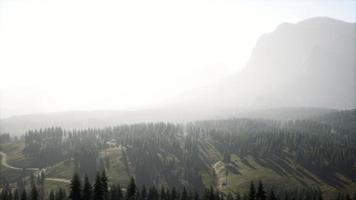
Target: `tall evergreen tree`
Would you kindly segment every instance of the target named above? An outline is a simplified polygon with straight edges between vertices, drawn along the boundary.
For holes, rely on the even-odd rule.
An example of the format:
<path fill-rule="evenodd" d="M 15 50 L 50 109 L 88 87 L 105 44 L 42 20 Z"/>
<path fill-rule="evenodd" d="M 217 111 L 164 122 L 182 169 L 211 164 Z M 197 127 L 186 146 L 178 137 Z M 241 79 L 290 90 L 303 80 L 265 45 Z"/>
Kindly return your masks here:
<path fill-rule="evenodd" d="M 148 200 L 158 200 L 159 196 L 158 192 L 154 185 L 151 187 L 150 188 L 148 194 Z"/>
<path fill-rule="evenodd" d="M 194 198 L 192 199 L 196 200 L 200 200 L 200 198 L 198 192 L 195 191 L 194 194 Z"/>
<path fill-rule="evenodd" d="M 118 185 L 116 186 L 117 190 L 117 199 L 115 200 L 123 200 L 124 199 L 123 196 L 122 189 L 120 185 Z"/>
<path fill-rule="evenodd" d="M 39 197 L 38 192 L 38 191 L 35 185 L 33 185 L 31 191 L 31 200 L 38 200 L 38 195 Z"/>
<path fill-rule="evenodd" d="M 54 192 L 52 189 L 49 194 L 49 198 L 47 199 L 51 200 L 55 200 L 55 197 Z"/>
<path fill-rule="evenodd" d="M 319 190 L 317 196 L 318 194 L 317 200 L 323 200 L 322 192 Z"/>
<path fill-rule="evenodd" d="M 188 195 L 185 187 L 183 187 L 183 190 L 181 196 L 181 200 L 188 200 Z"/>
<path fill-rule="evenodd" d="M 217 200 L 215 192 L 212 186 L 211 186 L 209 190 L 208 197 L 207 199 L 212 200 Z"/>
<path fill-rule="evenodd" d="M 27 194 L 25 188 L 21 193 L 21 200 L 27 200 Z"/>
<path fill-rule="evenodd" d="M 123 200 L 122 196 L 121 187 L 118 185 L 113 185 L 112 184 L 111 189 L 109 192 L 110 196 L 109 194 L 111 200 Z"/>
<path fill-rule="evenodd" d="M 97 173 L 96 178 L 94 185 L 94 200 L 104 200 L 104 191 L 102 181 L 99 173 Z"/>
<path fill-rule="evenodd" d="M 205 188 L 203 196 L 203 200 L 210 200 L 210 190 L 207 188 Z"/>
<path fill-rule="evenodd" d="M 83 193 L 83 200 L 91 200 L 93 195 L 93 189 L 91 184 L 90 183 L 88 176 L 86 175 L 84 180 Z"/>
<path fill-rule="evenodd" d="M 115 185 L 111 185 L 111 187 L 109 188 L 111 188 L 109 192 L 109 196 L 110 200 L 114 199 L 115 200 L 117 199 L 117 189 Z"/>
<path fill-rule="evenodd" d="M 249 200 L 256 200 L 256 190 L 253 182 L 251 182 L 250 185 L 248 197 Z"/>
<path fill-rule="evenodd" d="M 272 188 L 269 194 L 268 200 L 277 200 L 277 198 L 276 197 L 273 189 Z"/>
<path fill-rule="evenodd" d="M 4 199 L 7 200 L 13 200 L 13 197 L 11 189 L 8 190 L 4 192 L 6 193 L 6 194 Z"/>
<path fill-rule="evenodd" d="M 80 178 L 78 174 L 76 173 L 75 172 L 71 181 L 70 188 L 70 193 L 69 198 L 72 200 L 81 200 L 82 198 L 82 194 L 81 196 L 82 191 Z"/>
<path fill-rule="evenodd" d="M 108 179 L 106 175 L 105 168 L 102 172 L 101 177 L 101 181 L 103 190 L 103 194 L 104 200 L 108 200 L 109 199 L 108 197 L 109 193 L 108 184 Z"/>
<path fill-rule="evenodd" d="M 161 187 L 160 196 L 160 200 L 168 200 L 165 188 L 163 187 Z"/>
<path fill-rule="evenodd" d="M 127 187 L 126 196 L 126 200 L 136 200 L 137 194 L 137 187 L 135 181 L 133 177 L 131 177 L 129 185 Z"/>
<path fill-rule="evenodd" d="M 55 195 L 55 200 L 62 200 L 66 199 L 66 193 L 64 189 L 63 188 L 59 188 Z"/>
<path fill-rule="evenodd" d="M 15 189 L 13 197 L 13 200 L 20 200 L 19 192 L 18 189 Z"/>
<path fill-rule="evenodd" d="M 177 191 L 176 190 L 174 186 L 171 191 L 170 198 L 171 196 L 171 200 L 177 200 L 179 196 L 178 195 Z"/>
<path fill-rule="evenodd" d="M 264 190 L 264 185 L 263 187 L 262 181 L 259 181 L 258 183 L 258 187 L 256 195 L 256 199 L 259 200 L 266 200 L 266 194 Z"/>

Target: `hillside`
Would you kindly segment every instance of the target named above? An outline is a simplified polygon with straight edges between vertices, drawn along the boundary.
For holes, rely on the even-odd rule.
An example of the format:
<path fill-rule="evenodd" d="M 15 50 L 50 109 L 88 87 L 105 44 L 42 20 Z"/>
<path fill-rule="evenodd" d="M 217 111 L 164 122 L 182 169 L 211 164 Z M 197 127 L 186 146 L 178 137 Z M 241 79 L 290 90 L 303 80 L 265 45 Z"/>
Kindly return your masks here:
<path fill-rule="evenodd" d="M 67 184 L 56 180 L 70 180 L 74 171 L 94 177 L 97 170 L 106 169 L 111 183 L 127 184 L 130 177 L 134 176 L 139 185 L 173 186 L 177 188 L 186 187 L 201 191 L 206 187 L 212 186 L 225 193 L 241 191 L 245 191 L 251 181 L 263 180 L 269 187 L 277 187 L 283 184 L 290 188 L 311 187 L 320 188 L 326 196 L 334 195 L 336 191 L 352 191 L 356 189 L 356 167 L 355 148 L 356 138 L 353 130 L 343 129 L 335 124 L 341 121 L 349 127 L 354 126 L 355 121 L 348 120 L 350 113 L 356 114 L 354 110 L 333 114 L 338 116 L 336 120 L 325 114 L 321 119 L 327 118 L 329 121 L 299 120 L 283 122 L 259 119 L 236 119 L 216 120 L 192 122 L 186 125 L 178 124 L 154 123 L 127 125 L 97 129 L 75 130 L 71 131 L 58 128 L 52 128 L 28 132 L 22 140 L 8 142 L 0 145 L 0 150 L 7 154 L 8 164 L 20 168 L 46 168 L 46 176 L 51 187 Z M 16 182 L 29 175 L 19 173 L 3 165 L 0 170 L 2 182 Z"/>

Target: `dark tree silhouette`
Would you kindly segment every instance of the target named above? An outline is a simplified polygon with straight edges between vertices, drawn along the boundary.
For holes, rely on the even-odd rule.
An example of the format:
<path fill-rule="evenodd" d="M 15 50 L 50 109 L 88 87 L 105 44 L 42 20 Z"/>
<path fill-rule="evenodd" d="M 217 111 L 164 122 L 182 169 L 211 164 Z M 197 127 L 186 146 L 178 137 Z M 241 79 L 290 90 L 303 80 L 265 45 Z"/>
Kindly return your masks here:
<path fill-rule="evenodd" d="M 82 198 L 82 191 L 80 178 L 78 174 L 76 173 L 75 172 L 71 181 L 70 188 L 70 193 L 69 198 L 72 200 L 81 200 Z"/>

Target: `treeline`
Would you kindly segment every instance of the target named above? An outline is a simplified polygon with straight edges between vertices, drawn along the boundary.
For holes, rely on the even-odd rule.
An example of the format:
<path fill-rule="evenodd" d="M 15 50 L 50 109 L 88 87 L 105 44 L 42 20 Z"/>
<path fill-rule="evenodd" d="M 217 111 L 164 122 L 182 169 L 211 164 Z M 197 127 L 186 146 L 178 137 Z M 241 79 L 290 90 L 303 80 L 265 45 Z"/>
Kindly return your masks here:
<path fill-rule="evenodd" d="M 88 175 L 90 179 L 95 178 L 95 172 L 104 169 L 110 169 L 110 161 L 108 156 L 99 154 L 104 150 L 110 148 L 116 148 L 119 154 L 128 174 L 133 173 L 137 178 L 138 185 L 159 185 L 163 176 L 170 186 L 175 186 L 179 188 L 185 187 L 193 187 L 196 189 L 204 189 L 199 171 L 200 169 L 196 163 L 199 159 L 197 155 L 198 153 L 183 134 L 184 126 L 166 123 L 151 123 L 145 124 L 126 125 L 101 129 L 90 129 L 66 131 L 60 128 L 50 128 L 46 129 L 29 131 L 24 135 L 25 146 L 23 153 L 34 161 L 34 164 L 40 167 L 46 167 L 63 160 L 73 158 L 76 170 Z"/>
<path fill-rule="evenodd" d="M 261 158 L 285 157 L 286 149 L 289 154 L 293 155 L 294 159 L 306 167 L 311 168 L 319 169 L 331 168 L 343 170 L 350 170 L 356 163 L 356 136 L 353 131 L 349 131 L 318 122 L 309 120 L 300 120 L 285 122 L 284 123 L 275 121 L 263 120 L 233 119 L 235 120 L 225 120 L 196 122 L 189 126 L 190 135 L 198 140 L 205 138 L 210 138 L 215 147 L 219 149 L 229 161 L 230 154 L 236 154 L 242 157 L 249 155 Z"/>
<path fill-rule="evenodd" d="M 109 185 L 105 170 L 101 173 L 97 173 L 95 180 L 92 184 L 87 176 L 85 176 L 84 181 L 78 174 L 74 174 L 67 192 L 62 187 L 55 191 L 51 190 L 47 197 L 40 195 L 41 191 L 35 185 L 31 185 L 31 189 L 28 193 L 25 188 L 21 190 L 5 188 L 1 191 L 0 200 L 324 200 L 320 190 L 311 188 L 305 189 L 287 190 L 283 191 L 283 188 L 279 188 L 278 193 L 273 189 L 271 189 L 267 192 L 263 183 L 259 180 L 257 184 L 251 182 L 249 190 L 242 194 L 238 193 L 234 194 L 230 193 L 226 195 L 212 188 L 207 189 L 201 194 L 195 191 L 188 190 L 185 188 L 179 191 L 174 188 L 164 188 L 166 187 L 157 188 L 154 186 L 147 188 L 145 186 L 139 187 L 137 186 L 134 178 L 132 178 L 127 186 L 123 188 L 119 185 Z M 342 194 L 340 193 L 331 199 L 338 200 L 356 200 L 356 193 L 353 199 L 347 194 Z"/>
<path fill-rule="evenodd" d="M 113 157 L 106 156 L 105 150 L 110 148 L 118 154 L 125 167 L 127 174 L 135 175 L 137 183 L 140 187 L 144 185 L 149 186 L 161 184 L 162 180 L 171 187 L 175 187 L 180 190 L 184 187 L 190 190 L 203 191 L 205 187 L 202 178 L 202 171 L 209 172 L 212 177 L 211 163 L 208 164 L 204 150 L 208 148 L 216 155 L 221 155 L 222 159 L 226 164 L 232 162 L 232 155 L 236 155 L 242 158 L 250 156 L 258 160 L 280 162 L 287 162 L 291 160 L 303 166 L 309 170 L 323 174 L 327 172 L 336 172 L 341 173 L 348 177 L 356 178 L 356 174 L 353 167 L 356 163 L 356 134 L 352 131 L 328 124 L 310 120 L 300 120 L 285 122 L 266 120 L 238 119 L 230 119 L 226 120 L 215 120 L 194 122 L 186 125 L 165 123 L 148 123 L 128 125 L 96 129 L 71 130 L 67 131 L 57 127 L 39 130 L 31 130 L 24 135 L 25 146 L 23 153 L 34 160 L 34 164 L 40 167 L 45 167 L 67 159 L 73 159 L 77 170 L 88 175 L 91 180 L 95 178 L 96 172 L 105 169 L 110 170 L 110 159 L 120 159 Z"/>
<path fill-rule="evenodd" d="M 82 130 L 65 131 L 59 127 L 54 127 L 38 130 L 31 130 L 26 133 L 23 138 L 24 138 L 25 146 L 22 153 L 33 161 L 33 166 L 44 168 L 52 165 L 64 160 L 74 158 L 75 163 L 77 170 L 81 171 L 88 174 L 92 177 L 94 177 L 97 170 L 102 169 L 99 165 L 104 162 L 98 162 L 98 155 L 104 144 L 100 139 L 100 130 L 93 129 L 80 131 Z"/>

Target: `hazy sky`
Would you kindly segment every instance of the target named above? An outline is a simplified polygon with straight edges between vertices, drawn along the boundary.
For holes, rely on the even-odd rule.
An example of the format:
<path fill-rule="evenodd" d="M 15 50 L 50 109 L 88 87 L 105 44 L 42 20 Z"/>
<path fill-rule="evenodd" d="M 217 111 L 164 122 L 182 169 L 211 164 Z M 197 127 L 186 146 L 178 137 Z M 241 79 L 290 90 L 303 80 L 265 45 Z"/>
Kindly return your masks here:
<path fill-rule="evenodd" d="M 188 90 L 210 84 L 243 68 L 257 39 L 261 34 L 273 31 L 277 25 L 283 22 L 295 22 L 314 16 L 327 16 L 352 22 L 356 21 L 356 1 L 324 1 L 320 0 L 302 1 L 270 1 L 263 3 L 265 1 L 212 0 L 66 0 L 0 0 L 0 117 L 31 113 L 73 110 L 120 109 L 137 109 L 159 104 Z"/>

